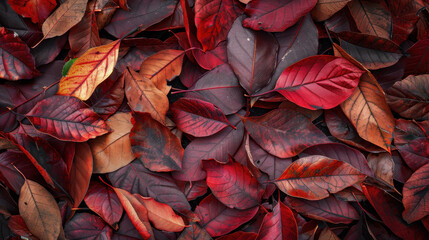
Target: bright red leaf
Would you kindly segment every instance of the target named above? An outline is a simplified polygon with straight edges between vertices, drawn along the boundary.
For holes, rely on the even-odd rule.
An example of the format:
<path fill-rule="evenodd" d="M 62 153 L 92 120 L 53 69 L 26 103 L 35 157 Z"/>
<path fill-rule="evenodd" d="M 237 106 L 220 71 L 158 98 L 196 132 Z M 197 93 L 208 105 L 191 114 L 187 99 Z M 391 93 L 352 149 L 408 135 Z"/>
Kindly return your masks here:
<path fill-rule="evenodd" d="M 276 206 L 273 208 L 273 212 L 270 212 L 265 216 L 258 234 L 258 239 L 265 240 L 278 240 L 285 239 L 298 240 L 298 229 L 296 221 L 293 214 L 292 210 L 281 202 L 278 202 Z"/>
<path fill-rule="evenodd" d="M 8 0 L 8 2 L 15 11 L 22 16 L 25 17 L 31 18 L 32 22 L 37 23 L 43 23 L 46 18 L 50 15 L 51 11 L 55 8 L 57 4 L 55 0 Z"/>

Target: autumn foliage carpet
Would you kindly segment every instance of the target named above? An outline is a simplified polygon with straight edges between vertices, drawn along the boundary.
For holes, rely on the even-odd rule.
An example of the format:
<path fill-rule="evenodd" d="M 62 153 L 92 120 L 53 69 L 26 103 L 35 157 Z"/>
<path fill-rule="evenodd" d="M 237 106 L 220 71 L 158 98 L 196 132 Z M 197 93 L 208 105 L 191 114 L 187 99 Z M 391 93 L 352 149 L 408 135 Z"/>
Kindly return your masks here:
<path fill-rule="evenodd" d="M 429 239 L 429 0 L 82 0 L 3 0 L 0 6 L 0 239 L 66 239 L 249 240 L 402 239 L 418 240 Z"/>

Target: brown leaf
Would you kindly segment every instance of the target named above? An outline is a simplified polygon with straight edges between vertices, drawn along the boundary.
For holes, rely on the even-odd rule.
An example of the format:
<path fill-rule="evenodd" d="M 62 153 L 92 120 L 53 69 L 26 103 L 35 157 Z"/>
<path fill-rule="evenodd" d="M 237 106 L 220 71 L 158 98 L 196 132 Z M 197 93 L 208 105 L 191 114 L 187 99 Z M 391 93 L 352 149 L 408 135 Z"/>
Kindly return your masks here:
<path fill-rule="evenodd" d="M 322 21 L 326 20 L 342 9 L 343 7 L 347 5 L 347 3 L 351 1 L 352 0 L 319 0 L 316 5 L 311 12 L 312 17 L 317 21 Z"/>
<path fill-rule="evenodd" d="M 61 215 L 57 203 L 51 194 L 41 185 L 31 180 L 26 180 L 23 186 L 22 186 L 19 198 L 19 208 L 20 214 L 24 220 L 29 230 L 36 236 L 41 239 L 56 240 L 60 234 L 62 227 Z"/>
<path fill-rule="evenodd" d="M 107 173 L 115 171 L 133 161 L 135 157 L 131 149 L 131 145 L 129 137 L 130 131 L 133 126 L 131 122 L 131 113 L 117 113 L 110 117 L 106 122 L 113 131 L 113 132 L 89 141 L 89 143 L 94 159 L 94 173 Z"/>
<path fill-rule="evenodd" d="M 372 153 L 368 155 L 367 160 L 369 166 L 372 170 L 374 173 L 375 177 L 390 185 L 392 187 L 394 187 L 393 182 L 393 177 L 394 163 L 392 157 L 389 153 L 383 152 L 385 153 L 374 154 Z"/>
<path fill-rule="evenodd" d="M 71 28 L 75 25 L 80 22 L 84 15 L 86 8 L 88 0 L 68 0 L 60 5 L 45 21 L 42 26 L 42 31 L 44 35 L 44 39 L 63 35 Z"/>
<path fill-rule="evenodd" d="M 169 107 L 169 103 L 166 94 L 156 87 L 154 83 L 149 79 L 137 73 L 130 69 L 129 68 L 125 75 L 125 93 L 129 104 L 132 110 L 138 112 L 147 112 L 156 120 L 162 123 L 165 123 L 165 116 L 167 112 Z"/>

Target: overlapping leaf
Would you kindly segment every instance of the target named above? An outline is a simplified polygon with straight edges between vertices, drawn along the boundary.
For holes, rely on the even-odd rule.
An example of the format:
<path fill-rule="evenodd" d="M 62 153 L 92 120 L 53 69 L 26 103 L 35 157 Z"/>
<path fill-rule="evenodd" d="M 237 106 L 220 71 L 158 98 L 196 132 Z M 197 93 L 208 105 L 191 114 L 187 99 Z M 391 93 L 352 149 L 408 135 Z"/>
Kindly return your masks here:
<path fill-rule="evenodd" d="M 207 172 L 207 184 L 216 198 L 225 205 L 231 208 L 242 209 L 247 209 L 258 205 L 264 191 L 262 187 L 250 173 L 248 169 L 239 163 L 232 161 L 223 164 L 213 160 L 204 160 L 202 164 L 203 169 Z"/>
<path fill-rule="evenodd" d="M 280 158 L 286 158 L 295 156 L 302 151 L 312 145 L 329 142 L 325 135 L 311 123 L 311 121 L 303 115 L 292 110 L 278 109 L 259 117 L 247 117 L 242 120 L 246 128 L 253 140 L 269 153 Z"/>
<path fill-rule="evenodd" d="M 427 164 L 415 171 L 413 174 L 407 181 L 404 185 L 403 192 L 403 204 L 405 209 L 403 213 L 404 219 L 409 223 L 411 223 L 421 219 L 429 214 L 429 198 L 428 189 L 429 185 L 428 182 L 429 168 L 429 164 Z"/>
<path fill-rule="evenodd" d="M 86 107 L 86 105 L 77 98 L 65 96 L 60 96 L 56 95 L 39 102 L 26 116 L 38 130 L 61 140 L 81 142 L 107 133 L 110 129 L 106 123 L 93 111 Z"/>
<path fill-rule="evenodd" d="M 243 26 L 256 30 L 262 30 L 272 32 L 282 32 L 296 23 L 300 18 L 304 16 L 313 9 L 317 2 L 316 0 L 302 0 L 296 1 L 284 0 L 280 1 L 272 0 L 254 0 L 249 3 L 246 6 L 245 12 L 249 17 L 243 20 Z"/>
<path fill-rule="evenodd" d="M 8 0 L 8 2 L 11 6 L 14 11 L 24 17 L 32 18 L 30 19 L 34 23 L 40 23 L 44 22 L 46 18 L 50 15 L 51 11 L 55 8 L 57 4 L 55 0 L 28 0 L 24 1 L 16 0 Z"/>
<path fill-rule="evenodd" d="M 99 217 L 95 215 L 88 213 L 79 213 L 75 215 L 71 220 L 66 223 L 64 230 L 65 234 L 69 239 L 86 238 L 91 239 L 95 239 L 103 237 L 110 238 L 113 234 L 113 230 Z"/>
<path fill-rule="evenodd" d="M 330 193 L 335 193 L 362 181 L 365 177 L 364 175 L 347 163 L 325 157 L 318 155 L 305 157 L 293 162 L 275 182 L 279 189 L 291 196 L 311 200 L 320 200 L 328 197 Z"/>
<path fill-rule="evenodd" d="M 181 145 L 179 139 L 166 127 L 157 121 L 151 118 L 149 114 L 142 114 L 136 113 L 133 120 L 134 124 L 130 134 L 130 139 L 133 152 L 136 157 L 143 162 L 144 166 L 150 170 L 156 172 L 164 172 L 177 170 L 181 169 L 183 154 L 184 150 Z"/>
<path fill-rule="evenodd" d="M 120 42 L 119 39 L 108 44 L 90 49 L 73 63 L 67 75 L 61 79 L 59 86 L 58 94 L 74 96 L 82 100 L 87 100 L 92 94 L 97 86 L 110 76 L 117 61 Z"/>
<path fill-rule="evenodd" d="M 360 77 L 364 71 L 363 71 L 344 58 L 339 58 L 327 55 L 315 56 L 306 58 L 286 68 L 280 76 L 277 82 L 274 90 L 285 96 L 289 100 L 300 106 L 310 109 L 329 109 L 338 105 L 348 98 L 354 91 L 359 82 Z"/>
<path fill-rule="evenodd" d="M 298 229 L 296 221 L 294 217 L 294 214 L 290 208 L 285 205 L 281 202 L 278 202 L 276 206 L 273 208 L 273 212 L 268 213 L 264 218 L 260 229 L 258 235 L 258 239 L 265 240 L 274 239 L 276 240 L 285 239 L 298 240 Z"/>
<path fill-rule="evenodd" d="M 339 0 L 341 1 L 335 0 L 319 0 L 316 5 L 311 12 L 311 14 L 313 18 L 318 21 L 322 21 L 326 20 L 332 16 L 340 10 L 347 5 L 347 3 L 351 1 L 352 0 Z"/>

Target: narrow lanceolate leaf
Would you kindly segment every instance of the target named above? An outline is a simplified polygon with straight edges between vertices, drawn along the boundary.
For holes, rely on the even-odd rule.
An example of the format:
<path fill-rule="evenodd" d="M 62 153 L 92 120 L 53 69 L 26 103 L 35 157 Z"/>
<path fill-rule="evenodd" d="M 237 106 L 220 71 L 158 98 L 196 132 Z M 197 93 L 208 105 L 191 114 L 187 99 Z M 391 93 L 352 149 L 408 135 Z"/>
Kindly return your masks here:
<path fill-rule="evenodd" d="M 282 32 L 296 23 L 300 18 L 304 16 L 316 5 L 317 1 L 315 0 L 298 0 L 293 1 L 289 0 L 254 0 L 246 5 L 245 13 L 250 17 L 243 20 L 243 26 L 249 28 L 256 30 L 262 30 L 272 32 Z"/>
<path fill-rule="evenodd" d="M 409 223 L 417 221 L 428 215 L 429 215 L 429 164 L 427 164 L 415 171 L 413 174 L 407 181 L 404 186 L 403 191 L 403 204 L 405 209 L 402 215 L 405 220 Z"/>
<path fill-rule="evenodd" d="M 377 2 L 362 0 L 355 1 L 351 1 L 348 5 L 352 16 L 355 20 L 357 27 L 360 31 L 360 32 L 388 39 L 391 39 L 391 14 L 382 5 Z"/>
<path fill-rule="evenodd" d="M 371 73 L 368 72 L 363 74 L 357 87 L 352 95 L 345 101 L 341 105 L 342 110 L 355 127 L 360 137 L 390 152 L 391 143 L 393 138 L 393 134 L 395 123 L 393 116 L 386 102 L 385 96 L 383 91 Z"/>
<path fill-rule="evenodd" d="M 86 8 L 88 0 L 67 0 L 58 7 L 44 22 L 42 26 L 42 30 L 45 39 L 63 35 L 71 28 L 75 25 L 80 22 L 84 15 Z"/>
<path fill-rule="evenodd" d="M 352 205 L 347 202 L 340 200 L 335 197 L 331 195 L 327 198 L 320 200 L 316 201 L 312 201 L 296 198 L 287 197 L 287 201 L 291 207 L 299 213 L 307 217 L 318 220 L 325 221 L 336 224 L 340 223 L 349 224 L 354 221 L 359 219 L 359 214 Z"/>
<path fill-rule="evenodd" d="M 429 120 L 429 73 L 424 75 L 414 76 L 409 76 L 403 80 L 395 83 L 393 86 L 386 91 L 387 95 L 387 102 L 391 109 L 403 117 L 418 120 Z"/>
<path fill-rule="evenodd" d="M 298 239 L 298 229 L 294 214 L 290 208 L 285 205 L 281 202 L 277 202 L 279 203 L 274 207 L 273 212 L 268 213 L 264 218 L 258 235 L 258 239 L 263 240 L 281 240 L 285 239 L 296 240 Z"/>
<path fill-rule="evenodd" d="M 166 122 L 165 121 L 165 116 L 168 110 L 169 106 L 169 102 L 166 94 L 156 87 L 156 85 L 149 79 L 141 75 L 130 69 L 129 68 L 125 75 L 125 94 L 127 98 L 129 105 L 133 111 L 138 112 L 146 112 L 150 114 L 154 119 L 162 123 Z"/>
<path fill-rule="evenodd" d="M 323 143 L 328 143 L 329 141 L 325 135 L 305 116 L 293 110 L 280 109 L 276 109 L 262 116 L 242 118 L 242 120 L 248 132 L 254 141 L 260 145 L 264 149 L 271 154 L 280 158 L 286 158 L 295 156 L 305 149 L 313 145 Z"/>
<path fill-rule="evenodd" d="M 305 157 L 293 162 L 275 182 L 280 190 L 291 196 L 311 200 L 320 200 L 328 197 L 330 193 L 336 193 L 363 180 L 366 176 L 361 173 L 350 165 L 344 162 L 317 155 Z"/>
<path fill-rule="evenodd" d="M 21 216 L 24 220 L 30 232 L 40 239 L 56 240 L 60 234 L 62 222 L 59 208 L 53 196 L 41 185 L 31 180 L 26 180 L 23 186 L 22 186 L 19 198 L 19 211 Z"/>
<path fill-rule="evenodd" d="M 246 209 L 256 206 L 260 203 L 261 198 L 264 191 L 262 187 L 254 177 L 253 177 L 248 169 L 239 163 L 231 161 L 225 164 L 220 163 L 212 159 L 213 160 L 205 160 L 201 163 L 203 168 L 207 173 L 207 184 L 216 198 L 225 205 L 231 208 Z"/>
<path fill-rule="evenodd" d="M 197 39 L 201 42 L 204 51 L 214 49 L 220 42 L 225 40 L 230 29 L 234 21 L 237 17 L 239 8 L 233 0 L 199 0 L 195 2 L 195 24 L 197 28 Z"/>
<path fill-rule="evenodd" d="M 32 55 L 31 55 L 29 47 L 13 32 L 1 26 L 0 31 L 0 52 L 1 56 L 0 60 L 1 64 L 0 69 L 0 78 L 8 79 L 9 80 L 28 79 L 32 78 L 35 71 L 35 61 Z"/>
<path fill-rule="evenodd" d="M 285 69 L 280 76 L 274 89 L 291 101 L 302 107 L 310 109 L 329 109 L 338 105 L 348 98 L 353 92 L 359 82 L 360 77 L 364 71 L 360 69 L 344 58 L 326 55 L 308 57 L 302 60 Z"/>
<path fill-rule="evenodd" d="M 136 113 L 134 116 L 134 125 L 131 130 L 130 137 L 133 152 L 136 157 L 142 161 L 145 167 L 154 172 L 162 172 L 180 170 L 182 165 L 182 159 L 184 151 L 179 139 L 166 127 L 154 119 L 147 113 Z"/>
<path fill-rule="evenodd" d="M 82 100 L 87 100 L 92 94 L 97 86 L 105 80 L 112 73 L 118 57 L 120 40 L 117 40 L 108 44 L 90 49 L 75 61 L 71 67 L 66 77 L 64 77 L 60 80 L 58 94 L 74 96 Z"/>
<path fill-rule="evenodd" d="M 26 116 L 37 129 L 42 132 L 64 141 L 70 141 L 83 142 L 109 132 L 110 129 L 106 123 L 94 112 L 86 106 L 83 102 L 76 98 L 72 97 L 56 95 L 38 102 L 30 112 Z"/>
<path fill-rule="evenodd" d="M 314 8 L 312 9 L 311 14 L 313 18 L 317 21 L 322 21 L 326 20 L 332 16 L 337 12 L 347 5 L 347 3 L 351 1 L 352 0 L 319 0 Z"/>
<path fill-rule="evenodd" d="M 182 98 L 177 101 L 171 106 L 171 110 L 173 114 L 173 119 L 179 129 L 184 132 L 192 135 L 198 137 L 204 137 L 212 135 L 218 132 L 226 127 L 230 124 L 226 117 L 219 108 L 211 103 L 205 101 L 194 99 Z"/>
<path fill-rule="evenodd" d="M 147 78 L 152 80 L 156 87 L 164 92 L 164 94 L 168 94 L 169 88 L 166 88 L 167 82 L 173 79 L 181 73 L 184 54 L 184 51 L 180 50 L 167 49 L 158 52 L 146 59 L 142 64 L 140 68 L 140 74 Z"/>

